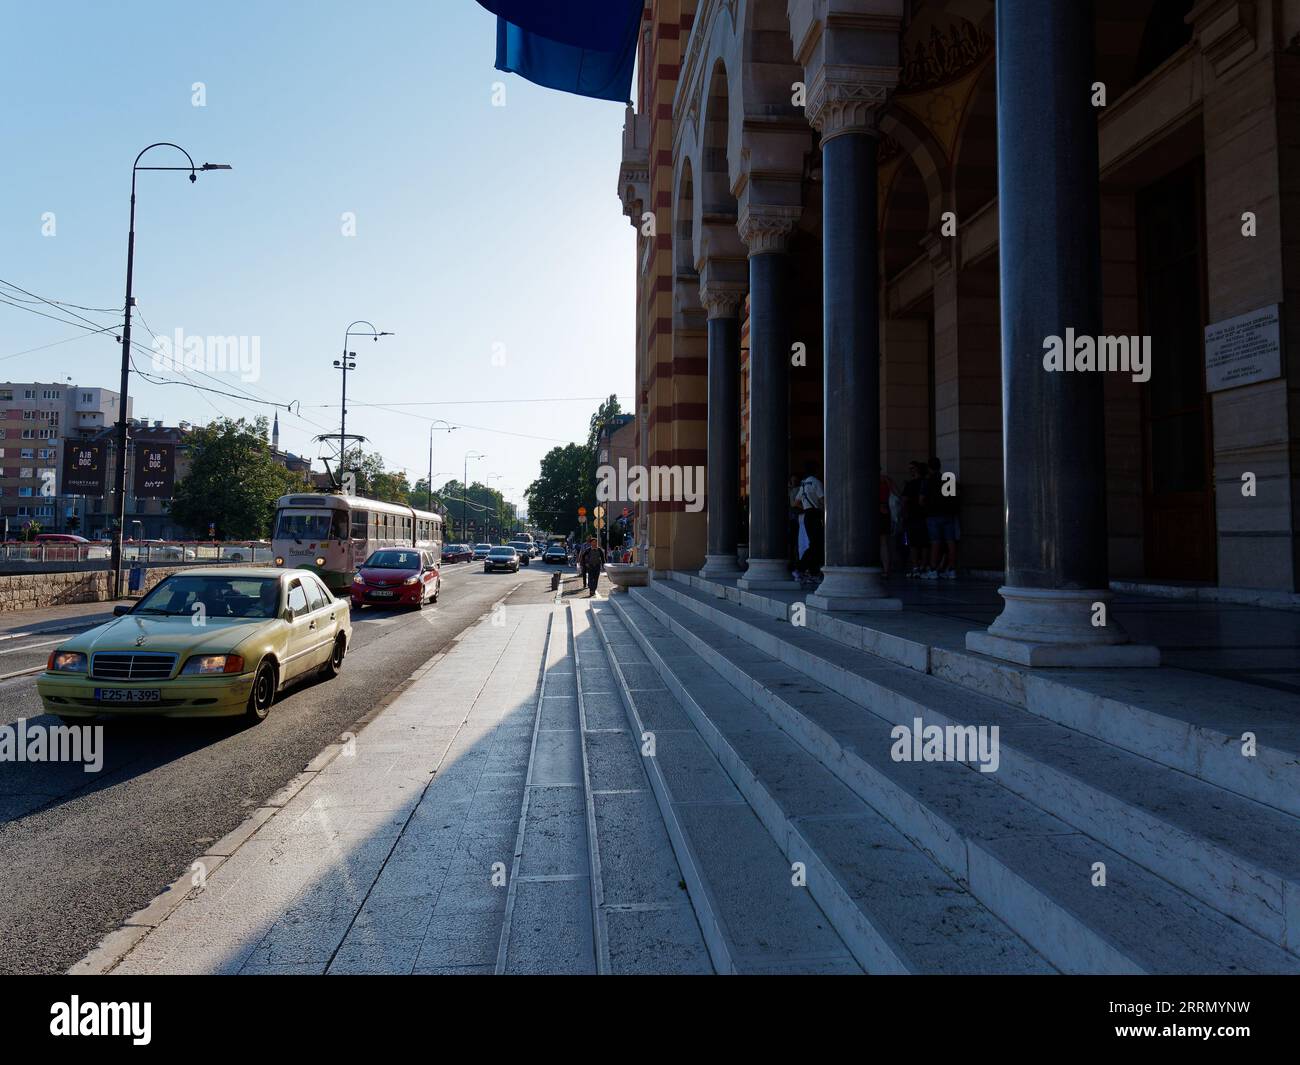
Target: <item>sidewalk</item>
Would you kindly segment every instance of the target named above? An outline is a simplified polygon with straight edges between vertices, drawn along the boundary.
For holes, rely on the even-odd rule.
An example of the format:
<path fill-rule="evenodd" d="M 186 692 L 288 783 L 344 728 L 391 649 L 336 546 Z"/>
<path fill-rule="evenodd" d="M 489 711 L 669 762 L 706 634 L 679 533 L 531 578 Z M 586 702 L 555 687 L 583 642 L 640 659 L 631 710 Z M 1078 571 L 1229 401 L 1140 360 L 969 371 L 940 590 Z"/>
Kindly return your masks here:
<path fill-rule="evenodd" d="M 73 971 L 104 971 L 125 944 L 135 946 L 112 971 L 119 973 L 487 973 L 496 963 L 536 714 L 542 659 L 554 606 L 513 606 L 488 616 L 423 668 L 406 688 L 347 745 L 321 755 L 298 780 L 199 861 L 207 886 L 190 888 L 190 873 Z"/>
<path fill-rule="evenodd" d="M 18 634 L 49 632 L 60 632 L 72 627 L 91 626 L 111 619 L 114 602 L 109 601 L 77 603 L 0 614 L 0 639 L 13 637 Z"/>

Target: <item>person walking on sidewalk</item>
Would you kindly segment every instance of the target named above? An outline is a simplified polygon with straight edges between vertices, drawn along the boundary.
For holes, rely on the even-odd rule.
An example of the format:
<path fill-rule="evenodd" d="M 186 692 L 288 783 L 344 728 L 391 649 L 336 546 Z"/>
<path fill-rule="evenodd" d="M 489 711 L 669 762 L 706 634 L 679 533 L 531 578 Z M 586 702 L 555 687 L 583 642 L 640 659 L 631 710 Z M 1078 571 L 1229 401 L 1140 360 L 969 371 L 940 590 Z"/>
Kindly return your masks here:
<path fill-rule="evenodd" d="M 595 597 L 600 576 L 606 561 L 606 553 L 599 545 L 597 539 L 593 536 L 589 540 L 579 556 L 579 569 L 584 574 L 588 590 L 588 597 Z"/>

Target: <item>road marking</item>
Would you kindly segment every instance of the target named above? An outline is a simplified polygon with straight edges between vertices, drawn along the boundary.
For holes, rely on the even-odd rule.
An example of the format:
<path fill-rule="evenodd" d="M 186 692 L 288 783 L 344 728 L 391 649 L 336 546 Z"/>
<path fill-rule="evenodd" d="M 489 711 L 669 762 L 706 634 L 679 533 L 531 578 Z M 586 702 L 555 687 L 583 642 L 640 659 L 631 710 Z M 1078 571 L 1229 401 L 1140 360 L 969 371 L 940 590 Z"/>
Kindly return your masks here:
<path fill-rule="evenodd" d="M 20 653 L 30 649 L 64 642 L 63 639 L 54 639 L 30 644 L 20 647 L 12 648 L 4 650 L 0 650 L 0 655 L 5 655 L 15 653 Z"/>
<path fill-rule="evenodd" d="M 46 668 L 44 664 L 36 667 L 32 667 L 28 669 L 8 673 L 0 675 L 0 681 L 31 675 L 37 673 L 44 672 Z"/>

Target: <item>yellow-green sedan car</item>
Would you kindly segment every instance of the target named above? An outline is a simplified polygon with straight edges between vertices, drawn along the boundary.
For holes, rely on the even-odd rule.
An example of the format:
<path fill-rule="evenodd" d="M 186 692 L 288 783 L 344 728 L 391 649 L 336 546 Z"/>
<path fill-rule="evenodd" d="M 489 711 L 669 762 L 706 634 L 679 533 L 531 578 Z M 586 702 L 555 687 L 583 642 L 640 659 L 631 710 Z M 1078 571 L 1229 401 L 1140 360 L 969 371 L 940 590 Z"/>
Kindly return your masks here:
<path fill-rule="evenodd" d="M 334 598 L 316 574 L 302 570 L 279 571 L 266 568 L 204 568 L 184 570 L 167 577 L 133 606 L 117 605 L 113 621 L 67 639 L 50 654 L 46 670 L 36 681 L 45 711 L 72 720 L 106 713 L 182 717 L 245 715 L 254 722 L 265 719 L 279 690 L 314 672 L 331 678 L 340 672 L 352 632 L 348 600 Z"/>

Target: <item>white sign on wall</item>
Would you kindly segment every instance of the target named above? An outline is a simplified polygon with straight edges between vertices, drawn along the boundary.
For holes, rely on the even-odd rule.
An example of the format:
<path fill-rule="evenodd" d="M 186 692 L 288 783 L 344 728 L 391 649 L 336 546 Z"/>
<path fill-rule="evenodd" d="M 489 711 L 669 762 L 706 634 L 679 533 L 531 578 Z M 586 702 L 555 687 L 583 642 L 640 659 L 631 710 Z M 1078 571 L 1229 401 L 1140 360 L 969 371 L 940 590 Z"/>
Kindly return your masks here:
<path fill-rule="evenodd" d="M 1206 326 L 1205 332 L 1206 384 L 1207 391 L 1214 392 L 1280 377 L 1282 373 L 1279 306 L 1275 304 Z"/>

